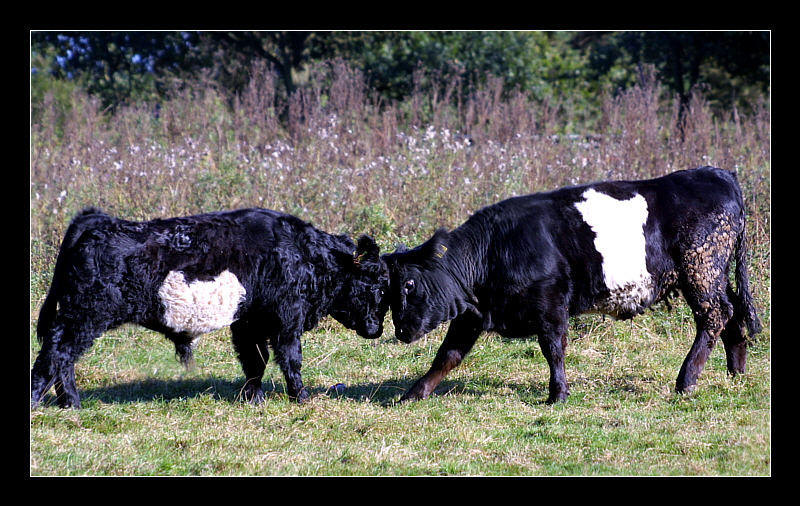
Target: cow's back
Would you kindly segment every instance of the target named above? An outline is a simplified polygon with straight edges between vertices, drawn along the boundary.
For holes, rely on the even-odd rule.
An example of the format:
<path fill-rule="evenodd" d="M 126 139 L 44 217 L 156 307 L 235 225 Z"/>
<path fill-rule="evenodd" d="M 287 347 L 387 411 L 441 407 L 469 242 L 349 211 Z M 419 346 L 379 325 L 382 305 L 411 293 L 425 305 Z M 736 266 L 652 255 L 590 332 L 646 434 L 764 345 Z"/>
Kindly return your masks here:
<path fill-rule="evenodd" d="M 74 220 L 72 227 L 78 230 L 65 246 L 63 258 L 70 266 L 63 274 L 65 284 L 73 287 L 66 293 L 79 294 L 68 307 L 80 310 L 107 306 L 106 314 L 113 314 L 119 321 L 131 321 L 153 327 L 153 319 L 163 320 L 164 294 L 185 291 L 192 286 L 233 285 L 229 291 L 249 300 L 264 290 L 279 290 L 285 280 L 282 272 L 302 259 L 295 240 L 299 231 L 312 228 L 308 224 L 292 216 L 270 210 L 253 208 L 139 222 L 120 219 L 101 213 L 85 213 Z M 259 281 L 259 277 L 271 277 L 274 282 L 267 285 Z"/>
<path fill-rule="evenodd" d="M 703 167 L 643 181 L 614 181 L 567 187 L 552 191 L 511 198 L 481 209 L 460 228 L 465 235 L 490 231 L 485 259 L 486 291 L 497 300 L 522 293 L 540 283 L 560 283 L 569 285 L 570 312 L 575 314 L 590 310 L 596 310 L 624 318 L 637 314 L 667 293 L 677 281 L 678 265 L 685 260 L 686 251 L 708 234 L 711 227 L 730 229 L 730 237 L 735 236 L 744 224 L 740 190 L 734 174 L 720 169 Z"/>

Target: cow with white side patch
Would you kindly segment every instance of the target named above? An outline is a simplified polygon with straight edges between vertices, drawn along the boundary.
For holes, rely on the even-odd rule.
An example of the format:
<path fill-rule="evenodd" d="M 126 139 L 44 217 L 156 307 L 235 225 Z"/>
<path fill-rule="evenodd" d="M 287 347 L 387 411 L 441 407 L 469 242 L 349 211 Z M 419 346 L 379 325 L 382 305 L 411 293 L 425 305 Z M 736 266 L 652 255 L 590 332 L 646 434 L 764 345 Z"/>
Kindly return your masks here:
<path fill-rule="evenodd" d="M 388 286 L 388 273 L 373 239 L 363 235 L 355 245 L 347 236 L 328 234 L 293 216 L 257 208 L 141 222 L 119 220 L 91 207 L 78 214 L 69 226 L 57 257 L 51 287 L 40 311 L 36 332 L 42 346 L 31 371 L 31 404 L 35 407 L 53 385 L 59 407 L 81 407 L 75 380 L 74 363 L 101 333 L 125 323 L 134 323 L 162 333 L 173 342 L 180 361 L 187 366 L 193 361 L 193 348 L 199 336 L 230 325 L 232 341 L 245 375 L 242 398 L 257 404 L 264 399 L 261 382 L 271 348 L 284 375 L 288 395 L 302 402 L 310 395 L 301 382 L 301 334 L 313 328 L 327 314 L 365 338 L 381 336 L 383 319 L 388 309 L 382 297 Z"/>
<path fill-rule="evenodd" d="M 565 400 L 569 393 L 564 368 L 564 354 L 567 343 L 568 317 L 587 312 L 600 312 L 621 319 L 629 319 L 680 291 L 693 312 L 698 334 L 677 378 L 676 391 L 691 391 L 718 337 L 723 339 L 730 374 L 745 373 L 747 330 L 751 336 L 762 330 L 749 289 L 746 261 L 744 201 L 734 172 L 704 166 L 649 180 L 602 182 L 512 198 L 481 209 L 454 231 L 438 230 L 430 240 L 411 250 L 402 247 L 384 257 L 390 272 L 389 300 L 397 338 L 405 343 L 415 341 L 445 321 L 453 320 L 428 372 L 405 393 L 401 400 L 425 399 L 451 369 L 461 362 L 483 331 L 494 331 L 506 337 L 537 336 L 550 370 L 548 403 Z M 728 278 L 730 264 L 735 263 L 735 289 Z"/>

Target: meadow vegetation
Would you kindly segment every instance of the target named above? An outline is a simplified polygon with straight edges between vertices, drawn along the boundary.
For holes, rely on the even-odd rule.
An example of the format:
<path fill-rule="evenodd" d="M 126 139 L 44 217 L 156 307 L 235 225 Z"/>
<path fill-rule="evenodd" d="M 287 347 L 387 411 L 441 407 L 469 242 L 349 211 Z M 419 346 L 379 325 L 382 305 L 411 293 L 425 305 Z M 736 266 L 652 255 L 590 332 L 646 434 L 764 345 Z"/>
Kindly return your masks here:
<path fill-rule="evenodd" d="M 511 196 L 604 179 L 642 179 L 707 164 L 737 171 L 747 204 L 751 286 L 765 329 L 751 344 L 747 375 L 729 379 L 720 342 L 692 395 L 674 395 L 674 380 L 695 333 L 690 311 L 683 301 L 622 323 L 595 315 L 573 318 L 566 367 L 572 395 L 566 404 L 547 406 L 547 367 L 535 339 L 513 340 L 484 335 L 464 363 L 444 381 L 430 400 L 398 406 L 396 399 L 428 368 L 446 325 L 411 346 L 397 342 L 389 316 L 383 338 L 365 342 L 330 318 L 304 337 L 304 380 L 313 392 L 310 403 L 300 406 L 287 400 L 280 371 L 271 362 L 266 374 L 267 401 L 257 408 L 238 401 L 242 377 L 225 329 L 204 337 L 196 353 L 198 368 L 183 372 L 168 341 L 142 328 L 126 326 L 104 335 L 75 367 L 85 409 L 65 412 L 48 403 L 31 413 L 31 475 L 769 475 L 771 454 L 770 345 L 770 112 L 764 100 L 748 111 L 712 112 L 701 89 L 694 89 L 686 109 L 663 89 L 654 72 L 643 72 L 638 85 L 603 97 L 601 113 L 584 132 L 565 104 L 532 101 L 525 93 L 504 92 L 501 79 L 489 78 L 466 95 L 456 92 L 460 84 L 444 80 L 399 102 L 386 102 L 366 88 L 364 76 L 340 60 L 311 67 L 308 83 L 284 101 L 276 100 L 277 77 L 263 64 L 254 64 L 245 90 L 232 97 L 204 79 L 179 83 L 161 103 L 143 102 L 108 113 L 95 98 L 77 89 L 47 93 L 32 105 L 30 195 L 30 364 L 38 350 L 34 326 L 50 280 L 59 244 L 72 215 L 89 204 L 119 217 L 140 220 L 254 206 L 292 213 L 331 233 L 372 234 L 385 252 L 401 242 L 413 247 L 441 227 L 455 228 L 479 208 Z M 329 388 L 344 382 L 342 392 Z"/>

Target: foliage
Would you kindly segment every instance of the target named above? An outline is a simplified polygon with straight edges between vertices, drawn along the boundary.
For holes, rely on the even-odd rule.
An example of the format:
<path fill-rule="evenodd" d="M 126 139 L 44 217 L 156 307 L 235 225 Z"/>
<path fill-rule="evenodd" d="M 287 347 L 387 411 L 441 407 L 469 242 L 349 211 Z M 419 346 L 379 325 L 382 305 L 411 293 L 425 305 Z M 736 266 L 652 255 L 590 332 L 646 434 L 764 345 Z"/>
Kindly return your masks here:
<path fill-rule="evenodd" d="M 165 90 L 154 72 L 157 68 L 161 74 L 178 71 L 184 62 L 183 58 L 187 44 L 181 34 L 174 32 L 105 32 L 33 32 L 32 37 L 32 66 L 39 75 L 50 75 L 59 79 L 73 79 L 90 93 L 99 97 L 105 106 L 117 106 L 122 103 L 130 103 L 139 100 L 153 100 Z"/>
<path fill-rule="evenodd" d="M 637 81 L 640 65 L 653 64 L 661 75 L 663 84 L 686 104 L 693 88 L 702 83 L 714 85 L 713 105 L 728 108 L 733 104 L 751 106 L 759 95 L 769 92 L 769 32 L 591 32 L 439 31 L 393 32 L 221 31 L 209 32 L 32 32 L 32 50 L 38 71 L 60 78 L 76 79 L 87 91 L 100 97 L 104 107 L 116 108 L 120 103 L 165 96 L 176 84 L 176 79 L 203 77 L 216 83 L 231 97 L 241 93 L 248 80 L 252 62 L 263 59 L 274 69 L 283 86 L 274 98 L 286 99 L 300 86 L 308 85 L 308 66 L 321 61 L 343 59 L 366 75 L 368 87 L 385 101 L 404 100 L 420 87 L 431 83 L 421 83 L 416 72 L 422 68 L 447 80 L 456 78 L 459 97 L 491 77 L 502 79 L 505 94 L 519 89 L 538 101 L 560 102 L 567 98 L 588 117 L 599 104 L 599 92 L 627 88 Z"/>
<path fill-rule="evenodd" d="M 392 32 L 330 33 L 317 37 L 311 53 L 314 57 L 326 59 L 341 57 L 362 69 L 367 77 L 369 86 L 388 99 L 401 100 L 410 95 L 416 84 L 412 76 L 416 70 L 423 68 L 447 79 L 458 78 L 463 82 L 461 92 L 467 91 L 467 86 L 486 82 L 487 75 L 503 79 L 507 92 L 516 89 L 528 91 L 540 100 L 551 94 L 555 86 L 562 92 L 573 88 L 582 57 L 567 44 L 569 35 L 564 32 L 477 32 Z"/>
<path fill-rule="evenodd" d="M 678 102 L 669 98 L 654 71 L 642 73 L 642 82 L 617 95 L 605 94 L 591 130 L 581 125 L 580 116 L 566 114 L 519 91 L 503 96 L 503 81 L 493 78 L 464 95 L 455 105 L 419 88 L 404 102 L 380 105 L 368 94 L 364 74 L 340 60 L 311 67 L 314 85 L 297 89 L 286 108 L 287 122 L 276 120 L 282 113 L 272 99 L 279 91 L 279 80 L 263 63 L 250 68 L 251 81 L 231 104 L 217 87 L 205 81 L 187 81 L 156 111 L 151 102 L 125 106 L 110 115 L 95 98 L 77 90 L 56 101 L 52 89 L 35 106 L 42 121 L 33 121 L 31 180 L 33 215 L 45 218 L 48 240 L 57 242 L 61 224 L 50 220 L 76 212 L 78 204 L 106 206 L 109 211 L 136 217 L 196 212 L 222 207 L 253 205 L 283 209 L 317 221 L 323 228 L 347 227 L 362 210 L 376 218 L 382 214 L 404 235 L 439 224 L 453 225 L 479 207 L 510 195 L 596 179 L 652 176 L 706 163 L 745 171 L 741 176 L 759 194 L 767 183 L 753 176 L 755 168 L 768 166 L 769 110 L 763 105 L 750 114 L 715 115 L 700 89 L 693 94 L 685 115 L 677 115 Z M 432 72 L 418 74 L 441 90 L 454 86 Z M 106 188 L 91 201 L 77 202 L 72 197 L 99 187 Z M 456 194 L 442 193 L 444 188 L 461 188 Z M 373 205 L 385 206 L 386 213 L 375 213 Z"/>
<path fill-rule="evenodd" d="M 633 32 L 580 32 L 571 40 L 575 46 L 587 50 L 589 75 L 593 80 L 603 76 L 617 88 L 628 88 L 638 80 L 641 64 L 653 65 L 661 77 L 662 83 L 673 93 L 678 95 L 683 105 L 688 103 L 693 89 L 700 84 L 709 86 L 706 98 L 716 110 L 751 107 L 758 101 L 758 97 L 769 93 L 770 71 L 770 32 L 707 32 L 701 31 Z"/>

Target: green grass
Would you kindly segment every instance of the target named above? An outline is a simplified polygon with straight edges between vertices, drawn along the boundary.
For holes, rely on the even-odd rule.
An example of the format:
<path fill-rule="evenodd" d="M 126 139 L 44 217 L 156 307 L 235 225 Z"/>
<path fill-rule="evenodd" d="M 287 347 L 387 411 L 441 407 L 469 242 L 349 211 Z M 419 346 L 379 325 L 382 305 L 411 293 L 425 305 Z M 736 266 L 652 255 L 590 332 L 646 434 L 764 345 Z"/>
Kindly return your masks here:
<path fill-rule="evenodd" d="M 566 404 L 546 406 L 548 368 L 535 339 L 513 340 L 485 334 L 462 364 L 444 380 L 429 400 L 401 405 L 395 401 L 427 370 L 443 337 L 444 326 L 412 346 L 397 342 L 389 319 L 383 337 L 367 342 L 329 319 L 303 337 L 304 379 L 313 396 L 305 406 L 289 402 L 280 370 L 271 362 L 265 376 L 266 403 L 255 407 L 239 401 L 242 374 L 225 330 L 204 337 L 196 352 L 197 368 L 185 372 L 175 359 L 173 346 L 161 336 L 131 325 L 103 335 L 75 366 L 84 409 L 60 411 L 50 397 L 30 415 L 30 473 L 36 476 L 69 475 L 389 475 L 745 475 L 771 475 L 771 212 L 770 101 L 751 110 L 715 116 L 699 94 L 682 117 L 658 84 L 647 82 L 604 100 L 598 130 L 572 125 L 593 138 L 557 138 L 568 120 L 556 115 L 549 121 L 539 101 L 507 100 L 479 89 L 451 104 L 417 92 L 409 103 L 374 105 L 347 72 L 331 76 L 327 104 L 316 104 L 312 89 L 299 89 L 292 103 L 310 105 L 281 124 L 279 102 L 252 108 L 269 89 L 266 79 L 233 105 L 208 83 L 190 82 L 163 103 L 159 121 L 152 117 L 153 104 L 127 107 L 109 114 L 84 92 L 37 104 L 46 119 L 31 125 L 30 248 L 30 364 L 39 350 L 33 331 L 68 220 L 89 204 L 121 218 L 140 220 L 254 206 L 292 213 L 331 233 L 373 234 L 383 251 L 392 251 L 397 242 L 418 245 L 440 227 L 456 227 L 481 207 L 512 196 L 605 179 L 640 179 L 707 164 L 737 171 L 746 202 L 751 289 L 766 330 L 751 345 L 747 375 L 728 378 L 721 342 L 711 356 L 693 394 L 678 396 L 673 392 L 675 379 L 694 338 L 694 323 L 686 304 L 650 312 L 624 323 L 587 315 L 573 320 L 565 366 L 572 393 Z M 431 107 L 431 125 L 417 121 L 420 106 Z M 340 394 L 328 389 L 338 382 L 347 386 Z"/>
<path fill-rule="evenodd" d="M 511 340 L 488 334 L 482 337 L 465 361 L 443 381 L 429 400 L 399 405 L 396 399 L 427 369 L 443 336 L 444 326 L 412 346 L 396 342 L 390 322 L 383 338 L 373 341 L 364 340 L 330 320 L 304 337 L 304 380 L 313 395 L 309 403 L 300 406 L 286 398 L 282 374 L 271 361 L 265 375 L 266 402 L 256 407 L 239 401 L 242 377 L 225 330 L 204 337 L 196 353 L 197 368 L 185 372 L 175 359 L 171 344 L 159 335 L 131 325 L 103 335 L 75 367 L 84 409 L 64 411 L 54 406 L 51 393 L 31 417 L 31 474 L 36 476 L 71 475 L 316 475 L 482 475 L 769 475 L 771 450 L 769 330 L 751 346 L 747 375 L 728 378 L 721 346 L 713 353 L 693 395 L 673 394 L 674 379 L 692 340 L 693 327 L 687 307 L 681 305 L 669 313 L 659 311 L 624 323 L 587 315 L 573 321 L 566 365 L 572 394 L 566 404 L 546 405 L 548 369 L 535 339 Z M 328 388 L 340 382 L 347 386 L 340 394 Z M 32 336 L 32 350 L 39 348 Z"/>

